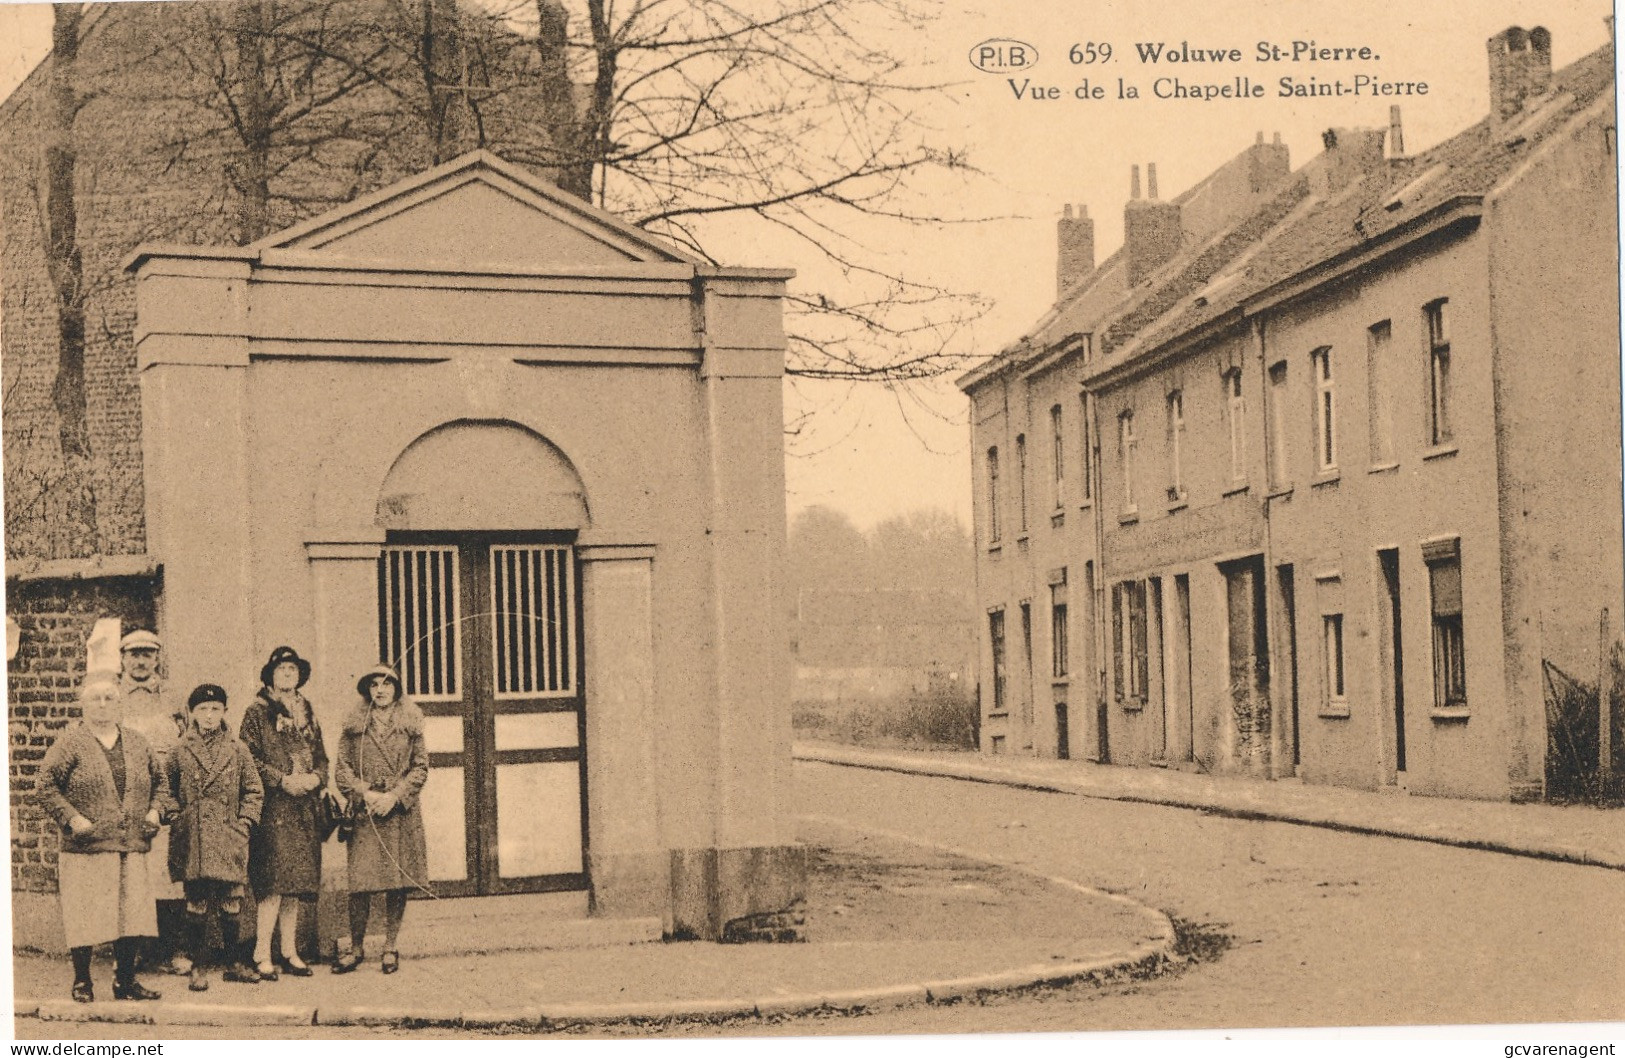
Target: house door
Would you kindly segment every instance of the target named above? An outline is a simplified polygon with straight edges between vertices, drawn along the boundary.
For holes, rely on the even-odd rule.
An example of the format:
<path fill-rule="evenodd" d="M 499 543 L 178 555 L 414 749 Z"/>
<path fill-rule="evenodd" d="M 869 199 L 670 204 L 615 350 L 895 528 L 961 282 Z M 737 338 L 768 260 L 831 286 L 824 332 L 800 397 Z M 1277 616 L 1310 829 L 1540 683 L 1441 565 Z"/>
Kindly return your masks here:
<path fill-rule="evenodd" d="M 467 534 L 402 534 L 382 550 L 378 571 L 380 654 L 400 670 L 405 691 L 423 710 L 430 772 L 422 799 L 432 887 L 442 895 L 475 895 L 586 888 L 584 851 L 585 817 L 580 611 L 576 561 L 568 536 L 471 536 Z"/>

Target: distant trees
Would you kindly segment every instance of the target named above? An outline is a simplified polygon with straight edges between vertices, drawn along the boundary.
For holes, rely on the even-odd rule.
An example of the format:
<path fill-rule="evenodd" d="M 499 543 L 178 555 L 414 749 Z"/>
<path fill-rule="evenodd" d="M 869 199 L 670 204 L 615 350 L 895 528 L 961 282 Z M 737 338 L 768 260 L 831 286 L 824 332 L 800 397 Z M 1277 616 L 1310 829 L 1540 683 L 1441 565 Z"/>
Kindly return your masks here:
<path fill-rule="evenodd" d="M 953 515 L 939 508 L 922 509 L 881 521 L 866 533 L 858 530 L 847 515 L 832 508 L 818 504 L 800 511 L 789 526 L 790 581 L 798 589 L 858 591 L 907 591 L 958 594 L 968 600 L 973 590 L 974 562 L 969 530 Z"/>

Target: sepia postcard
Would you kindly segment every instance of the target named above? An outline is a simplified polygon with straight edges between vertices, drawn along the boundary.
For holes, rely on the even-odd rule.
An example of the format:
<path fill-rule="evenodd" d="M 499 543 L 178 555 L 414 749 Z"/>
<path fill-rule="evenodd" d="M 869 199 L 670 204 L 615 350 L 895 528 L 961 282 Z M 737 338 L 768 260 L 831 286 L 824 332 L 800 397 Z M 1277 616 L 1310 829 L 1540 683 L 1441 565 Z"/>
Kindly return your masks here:
<path fill-rule="evenodd" d="M 0 288 L 13 1034 L 73 1054 L 159 1054 L 176 1040 L 436 1041 L 1029 1035 L 1033 1046 L 1185 1049 L 1259 1029 L 1392 1042 L 1468 1035 L 1509 1057 L 1614 1054 L 1625 998 L 1625 498 L 1622 494 L 1619 172 L 1613 7 L 1591 0 L 1400 6 L 1272 0 L 1051 5 L 1027 0 L 172 0 L 0 5 Z"/>

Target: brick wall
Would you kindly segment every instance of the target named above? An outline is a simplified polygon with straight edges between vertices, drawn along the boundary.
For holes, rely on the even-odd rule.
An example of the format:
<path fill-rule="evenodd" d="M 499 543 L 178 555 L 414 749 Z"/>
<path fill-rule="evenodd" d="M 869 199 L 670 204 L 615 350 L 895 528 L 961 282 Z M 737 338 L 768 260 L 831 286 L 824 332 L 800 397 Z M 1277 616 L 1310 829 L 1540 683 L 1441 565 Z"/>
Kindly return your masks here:
<path fill-rule="evenodd" d="M 221 102 L 204 73 L 225 60 L 232 3 L 91 4 L 83 28 L 76 83 L 85 102 L 75 119 L 77 234 L 84 260 L 87 419 L 92 459 L 83 475 L 69 469 L 61 455 L 51 390 L 58 356 L 55 297 L 47 275 L 41 211 L 50 62 L 48 58 L 0 107 L 0 294 L 6 513 L 6 557 L 60 559 L 94 554 L 123 555 L 146 552 L 139 393 L 133 340 L 134 288 L 121 263 L 137 245 L 148 242 L 212 245 L 239 244 L 238 201 L 229 174 L 238 160 L 237 145 L 223 125 Z M 434 164 L 420 117 L 384 88 L 371 86 L 314 109 L 284 134 L 272 156 L 270 224 L 276 231 Z M 447 146 L 456 152 L 480 145 L 524 164 L 546 149 L 538 99 L 518 88 L 484 104 L 481 143 L 463 136 Z M 389 0 L 330 0 L 307 8 L 330 22 L 344 22 L 357 53 L 375 50 L 374 27 L 398 26 L 403 8 Z M 519 80 L 535 49 L 511 47 L 499 57 L 514 70 L 492 69 L 496 82 Z M 95 506 L 95 531 L 85 540 L 69 514 L 84 496 Z M 325 89 L 319 78 L 292 91 L 318 95 Z M 410 70 L 390 75 L 404 85 Z"/>
<path fill-rule="evenodd" d="M 10 768 L 11 879 L 14 892 L 55 892 L 58 830 L 31 802 L 30 795 L 42 757 L 62 729 L 79 714 L 76 697 L 85 666 L 85 643 L 97 618 L 118 617 L 126 629 L 154 627 L 160 583 L 157 574 L 145 571 L 114 575 L 88 568 L 81 571 L 56 570 L 6 578 L 6 605 L 9 616 L 18 622 L 21 632 L 18 652 L 7 667 Z M 141 570 L 145 562 L 127 564 Z"/>

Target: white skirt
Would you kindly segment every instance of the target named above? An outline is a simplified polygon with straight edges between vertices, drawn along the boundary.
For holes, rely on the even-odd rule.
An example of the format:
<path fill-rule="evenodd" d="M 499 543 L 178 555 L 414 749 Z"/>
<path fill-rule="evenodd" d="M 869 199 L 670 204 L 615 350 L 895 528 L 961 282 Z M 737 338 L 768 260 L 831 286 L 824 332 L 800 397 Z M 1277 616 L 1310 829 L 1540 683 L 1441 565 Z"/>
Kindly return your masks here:
<path fill-rule="evenodd" d="M 128 936 L 157 936 L 156 907 L 147 853 L 75 853 L 63 852 L 58 861 L 59 889 L 67 943 L 70 948 L 100 944 Z"/>

